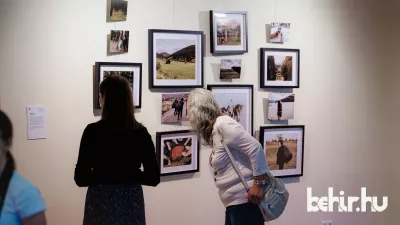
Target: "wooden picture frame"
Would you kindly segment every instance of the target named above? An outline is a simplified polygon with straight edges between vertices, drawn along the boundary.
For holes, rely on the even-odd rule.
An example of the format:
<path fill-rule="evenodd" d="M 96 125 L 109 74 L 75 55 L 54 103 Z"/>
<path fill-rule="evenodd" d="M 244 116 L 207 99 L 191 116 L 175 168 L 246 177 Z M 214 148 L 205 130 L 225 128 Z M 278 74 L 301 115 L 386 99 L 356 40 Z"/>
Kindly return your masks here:
<path fill-rule="evenodd" d="M 254 85 L 241 84 L 233 85 L 215 84 L 217 85 L 207 85 L 207 89 L 213 92 L 217 102 L 221 108 L 221 112 L 231 117 L 240 123 L 246 131 L 253 135 L 254 129 L 253 125 L 254 119 L 253 120 L 254 106 Z M 234 112 L 239 105 L 240 107 L 238 108 L 239 116 Z M 242 119 L 244 114 L 244 120 Z"/>
<path fill-rule="evenodd" d="M 210 49 L 212 54 L 217 55 L 239 55 L 244 54 L 248 52 L 248 20 L 247 22 L 248 14 L 246 11 L 233 11 L 213 10 L 209 10 L 210 22 Z M 229 31 L 225 29 L 230 26 L 235 28 L 230 28 Z"/>
<path fill-rule="evenodd" d="M 204 84 L 204 50 L 205 52 L 204 34 L 202 31 L 170 30 L 151 29 L 148 31 L 149 67 L 149 89 L 160 88 L 168 88 L 172 89 L 183 88 L 202 88 Z"/>
<path fill-rule="evenodd" d="M 290 49 L 268 48 L 260 48 L 260 88 L 300 88 L 300 49 Z"/>
<path fill-rule="evenodd" d="M 163 176 L 191 173 L 199 172 L 200 164 L 200 139 L 195 132 L 188 130 L 175 130 L 177 131 L 172 131 L 156 132 L 156 153 L 157 159 L 160 169 L 160 175 Z"/>
<path fill-rule="evenodd" d="M 260 126 L 260 137 L 259 139 L 265 153 L 269 169 L 274 177 L 298 177 L 303 176 L 304 156 L 304 149 L 305 125 L 289 125 L 285 126 Z M 292 155 L 291 157 L 284 152 L 289 151 Z"/>
<path fill-rule="evenodd" d="M 94 109 L 101 109 L 99 101 L 99 88 L 100 84 L 103 80 L 107 73 L 114 72 L 118 72 L 115 74 L 121 74 L 124 72 L 129 72 L 133 74 L 123 74 L 128 80 L 133 88 L 133 100 L 135 108 L 141 108 L 142 104 L 142 63 L 135 63 L 113 62 L 95 62 L 95 74 L 94 97 L 93 95 L 94 101 Z M 132 79 L 129 77 L 132 76 Z"/>

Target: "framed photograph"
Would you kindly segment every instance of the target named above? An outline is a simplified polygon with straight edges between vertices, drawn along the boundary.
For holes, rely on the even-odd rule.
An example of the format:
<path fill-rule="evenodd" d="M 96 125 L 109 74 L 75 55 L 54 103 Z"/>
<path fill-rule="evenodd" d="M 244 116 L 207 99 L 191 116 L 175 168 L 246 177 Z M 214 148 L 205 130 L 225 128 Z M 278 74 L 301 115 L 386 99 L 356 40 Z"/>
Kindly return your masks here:
<path fill-rule="evenodd" d="M 274 22 L 276 23 L 271 23 L 271 27 L 270 40 L 271 43 L 282 43 L 289 42 L 290 38 L 290 23 L 282 23 Z"/>
<path fill-rule="evenodd" d="M 300 88 L 300 49 L 286 49 L 264 48 L 260 48 L 260 88 Z"/>
<path fill-rule="evenodd" d="M 111 31 L 109 49 L 109 53 L 116 54 L 127 53 L 129 49 L 129 31 L 117 30 L 113 30 Z"/>
<path fill-rule="evenodd" d="M 211 53 L 216 55 L 221 54 L 243 54 L 248 52 L 248 39 L 247 16 L 247 12 L 235 11 L 229 11 L 211 10 L 210 13 L 210 45 Z"/>
<path fill-rule="evenodd" d="M 109 21 L 116 22 L 122 21 L 126 21 L 127 19 L 127 15 L 128 1 L 120 0 L 111 0 L 109 16 Z"/>
<path fill-rule="evenodd" d="M 266 160 L 271 173 L 276 177 L 294 177 L 303 176 L 304 148 L 304 137 L 305 129 L 304 125 L 297 125 L 293 126 L 276 126 L 260 127 L 260 142 L 265 150 Z"/>
<path fill-rule="evenodd" d="M 96 67 L 96 72 L 94 96 L 94 109 L 101 109 L 99 101 L 99 88 L 100 84 L 104 79 L 106 77 L 112 74 L 120 75 L 124 77 L 129 81 L 130 85 L 133 90 L 132 92 L 133 96 L 133 100 L 135 108 L 141 108 L 142 98 L 142 63 L 126 63 L 104 62 L 96 62 L 95 69 Z"/>
<path fill-rule="evenodd" d="M 187 108 L 187 101 L 189 93 L 190 92 L 183 92 L 179 93 L 168 93 L 162 94 L 162 102 L 161 123 L 164 124 L 173 123 L 177 123 L 181 122 L 188 121 Z"/>
<path fill-rule="evenodd" d="M 242 60 L 240 59 L 223 59 L 221 60 L 220 71 L 220 79 L 240 79 L 241 71 L 241 66 Z"/>
<path fill-rule="evenodd" d="M 222 113 L 229 116 L 234 119 L 241 124 L 246 131 L 253 135 L 253 85 L 207 85 L 208 90 L 212 91 L 214 95 Z"/>
<path fill-rule="evenodd" d="M 204 79 L 204 33 L 201 31 L 164 30 L 155 30 L 151 29 L 149 32 L 149 88 L 202 88 Z"/>
<path fill-rule="evenodd" d="M 199 161 L 200 157 L 199 156 L 200 142 L 196 133 L 188 130 L 182 130 L 178 131 L 156 132 L 156 148 L 157 158 L 159 162 L 161 176 L 174 175 L 179 174 L 199 172 L 199 168 L 200 164 Z"/>
<path fill-rule="evenodd" d="M 283 93 L 285 94 L 277 93 L 271 93 L 269 94 L 268 105 L 268 120 L 285 120 L 294 119 L 294 110 L 295 94 L 289 93 Z"/>

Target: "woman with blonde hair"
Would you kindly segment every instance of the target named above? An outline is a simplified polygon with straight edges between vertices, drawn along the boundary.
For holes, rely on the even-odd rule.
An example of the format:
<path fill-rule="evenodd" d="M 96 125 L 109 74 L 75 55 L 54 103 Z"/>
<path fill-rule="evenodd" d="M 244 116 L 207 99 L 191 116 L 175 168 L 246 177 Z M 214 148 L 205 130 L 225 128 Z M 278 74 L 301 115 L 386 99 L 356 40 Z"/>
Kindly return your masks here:
<path fill-rule="evenodd" d="M 264 219 L 259 207 L 259 205 L 264 193 L 264 189 L 269 185 L 268 172 L 268 167 L 261 144 L 254 138 L 236 121 L 230 117 L 221 114 L 220 108 L 211 92 L 205 89 L 195 89 L 190 92 L 188 99 L 189 118 L 193 131 L 196 131 L 203 141 L 212 148 L 212 152 L 209 158 L 209 164 L 216 186 L 219 190 L 219 195 L 222 202 L 226 208 L 226 216 L 225 225 L 264 225 Z M 240 170 L 251 189 L 248 193 L 231 163 L 225 149 L 221 142 L 221 137 L 231 151 L 234 158 Z"/>

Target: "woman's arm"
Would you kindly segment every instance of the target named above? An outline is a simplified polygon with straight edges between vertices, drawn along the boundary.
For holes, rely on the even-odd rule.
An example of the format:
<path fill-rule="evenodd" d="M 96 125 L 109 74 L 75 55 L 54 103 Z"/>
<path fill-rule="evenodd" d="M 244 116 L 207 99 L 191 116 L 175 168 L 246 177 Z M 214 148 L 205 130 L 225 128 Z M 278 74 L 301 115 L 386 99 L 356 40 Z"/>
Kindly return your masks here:
<path fill-rule="evenodd" d="M 42 212 L 31 217 L 24 219 L 22 219 L 22 224 L 25 225 L 45 225 L 47 224 L 45 214 L 46 213 Z"/>
<path fill-rule="evenodd" d="M 227 146 L 241 152 L 249 157 L 251 164 L 254 177 L 265 174 L 269 171 L 264 152 L 263 148 L 260 143 L 245 130 L 243 128 L 241 125 L 232 119 L 228 118 L 230 119 L 225 119 L 219 124 L 217 126 L 219 133 L 223 138 Z"/>
<path fill-rule="evenodd" d="M 154 143 L 151 138 L 150 134 L 149 134 L 146 129 L 146 133 L 144 134 L 142 147 L 141 152 L 141 156 L 143 167 L 143 172 L 139 173 L 138 175 L 139 180 L 142 185 L 153 186 L 153 187 L 157 186 L 160 182 L 160 171 L 155 153 L 155 150 Z"/>
<path fill-rule="evenodd" d="M 91 129 L 89 124 L 85 129 L 82 136 L 80 145 L 79 154 L 75 170 L 74 180 L 78 187 L 86 187 L 92 184 L 92 176 L 93 162 L 91 153 L 91 149 L 94 147 L 93 144 L 93 135 Z"/>

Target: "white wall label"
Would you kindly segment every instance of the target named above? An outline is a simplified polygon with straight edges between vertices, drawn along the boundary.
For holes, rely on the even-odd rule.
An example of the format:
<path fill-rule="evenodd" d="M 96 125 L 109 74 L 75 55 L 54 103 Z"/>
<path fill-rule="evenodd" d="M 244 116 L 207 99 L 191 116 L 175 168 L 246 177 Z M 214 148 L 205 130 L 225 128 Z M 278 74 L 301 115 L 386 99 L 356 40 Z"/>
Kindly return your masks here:
<path fill-rule="evenodd" d="M 46 130 L 46 110 L 44 106 L 27 106 L 27 111 L 28 131 L 28 140 L 45 139 L 47 131 Z"/>

